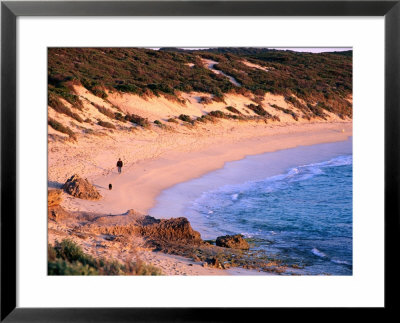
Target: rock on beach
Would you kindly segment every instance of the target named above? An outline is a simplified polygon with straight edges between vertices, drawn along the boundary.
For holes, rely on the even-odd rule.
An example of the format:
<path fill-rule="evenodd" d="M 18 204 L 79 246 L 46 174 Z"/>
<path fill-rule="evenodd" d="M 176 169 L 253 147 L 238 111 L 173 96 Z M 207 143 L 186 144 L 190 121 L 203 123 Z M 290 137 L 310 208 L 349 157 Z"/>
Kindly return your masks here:
<path fill-rule="evenodd" d="M 102 197 L 96 188 L 86 179 L 81 178 L 78 174 L 74 174 L 65 183 L 62 188 L 69 194 L 75 197 L 88 200 L 97 200 Z"/>

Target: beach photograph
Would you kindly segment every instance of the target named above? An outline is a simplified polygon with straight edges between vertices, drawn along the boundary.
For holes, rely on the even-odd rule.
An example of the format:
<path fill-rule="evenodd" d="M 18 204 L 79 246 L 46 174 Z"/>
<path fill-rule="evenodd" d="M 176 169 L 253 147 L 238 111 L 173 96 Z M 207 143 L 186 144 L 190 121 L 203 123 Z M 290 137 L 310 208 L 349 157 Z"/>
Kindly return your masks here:
<path fill-rule="evenodd" d="M 112 47 L 48 47 L 47 52 L 47 144 L 48 156 L 47 275 L 86 275 L 239 276 L 262 275 L 299 276 L 353 276 L 353 160 L 352 156 L 353 82 L 353 48 L 322 48 L 212 47 L 208 48 L 154 47 L 150 48 Z"/>

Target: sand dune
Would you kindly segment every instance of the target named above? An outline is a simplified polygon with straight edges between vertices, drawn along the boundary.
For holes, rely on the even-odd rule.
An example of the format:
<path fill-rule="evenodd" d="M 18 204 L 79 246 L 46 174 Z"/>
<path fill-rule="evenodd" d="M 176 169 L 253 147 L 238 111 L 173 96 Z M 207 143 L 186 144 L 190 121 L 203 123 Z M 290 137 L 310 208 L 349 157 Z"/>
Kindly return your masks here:
<path fill-rule="evenodd" d="M 49 186 L 56 187 L 65 182 L 71 175 L 76 173 L 92 182 L 104 197 L 98 201 L 88 201 L 75 198 L 65 194 L 62 206 L 69 211 L 94 212 L 100 214 L 120 214 L 130 209 L 145 213 L 154 205 L 156 196 L 163 190 L 176 184 L 202 175 L 223 166 L 225 162 L 240 159 L 248 155 L 305 145 L 345 140 L 352 134 L 352 120 L 342 120 L 333 115 L 329 115 L 329 119 L 308 121 L 303 119 L 296 121 L 289 115 L 272 108 L 269 104 L 275 104 L 293 109 L 282 97 L 269 94 L 264 97 L 263 105 L 267 111 L 279 116 L 281 121 L 244 121 L 220 119 L 213 123 L 191 125 L 183 122 L 169 123 L 164 120 L 183 113 L 193 116 L 200 116 L 209 111 L 222 110 L 228 105 L 233 106 L 244 114 L 252 114 L 246 107 L 252 100 L 242 95 L 226 94 L 225 103 L 215 102 L 208 104 L 200 104 L 198 98 L 202 93 L 181 94 L 186 104 L 179 103 L 163 98 L 144 98 L 129 94 L 109 93 L 107 100 L 96 97 L 82 87 L 76 87 L 76 91 L 82 99 L 85 108 L 80 113 L 83 119 L 87 118 L 91 121 L 81 124 L 66 116 L 49 109 L 49 115 L 74 129 L 77 133 L 77 142 L 65 140 L 66 136 L 49 127 L 48 160 L 48 172 Z M 141 250 L 140 259 L 161 267 L 166 274 L 179 274 L 186 275 L 239 273 L 240 269 L 229 272 L 213 268 L 204 268 L 201 263 L 153 252 Z M 105 107 L 115 112 L 134 113 L 149 118 L 149 121 L 162 120 L 165 127 L 151 125 L 145 129 L 107 118 L 94 107 L 91 102 Z M 68 234 L 58 227 L 49 230 L 49 242 Z M 99 119 L 113 123 L 117 129 L 105 129 L 95 122 Z M 118 259 L 124 259 L 122 251 L 111 249 L 105 255 Z M 116 163 L 119 157 L 123 160 L 122 174 L 117 174 Z M 110 182 L 114 186 L 111 191 L 107 189 Z"/>

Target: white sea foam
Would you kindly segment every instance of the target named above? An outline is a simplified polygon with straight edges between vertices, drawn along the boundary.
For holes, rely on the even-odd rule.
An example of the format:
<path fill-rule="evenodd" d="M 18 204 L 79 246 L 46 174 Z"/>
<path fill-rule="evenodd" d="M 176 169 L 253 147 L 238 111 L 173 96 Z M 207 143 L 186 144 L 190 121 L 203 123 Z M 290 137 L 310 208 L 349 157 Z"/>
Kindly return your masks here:
<path fill-rule="evenodd" d="M 348 265 L 350 264 L 346 261 L 339 260 L 331 259 L 332 262 L 338 264 L 344 264 Z"/>
<path fill-rule="evenodd" d="M 269 193 L 286 188 L 288 183 L 303 181 L 324 173 L 323 168 L 337 166 L 352 165 L 352 155 L 347 155 L 334 158 L 330 160 L 318 163 L 313 163 L 305 165 L 294 167 L 288 170 L 287 173 L 273 176 L 262 180 L 252 181 L 248 181 L 244 183 L 231 185 L 225 185 L 215 190 L 204 192 L 197 202 L 205 197 L 215 193 L 225 193 L 230 195 L 232 201 L 236 201 L 238 198 L 240 193 L 243 192 L 250 191 L 256 188 L 258 189 L 262 188 L 265 193 Z"/>
<path fill-rule="evenodd" d="M 311 251 L 313 254 L 319 257 L 325 258 L 327 257 L 325 253 L 322 252 L 316 248 L 313 248 Z"/>

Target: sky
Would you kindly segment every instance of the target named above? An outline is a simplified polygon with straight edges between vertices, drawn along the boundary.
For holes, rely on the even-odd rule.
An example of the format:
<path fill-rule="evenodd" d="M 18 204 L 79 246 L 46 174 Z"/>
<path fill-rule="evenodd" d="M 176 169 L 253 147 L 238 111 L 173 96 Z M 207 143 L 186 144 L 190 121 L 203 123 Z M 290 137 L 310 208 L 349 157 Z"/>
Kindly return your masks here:
<path fill-rule="evenodd" d="M 308 52 L 315 53 L 328 52 L 341 51 L 345 51 L 352 50 L 352 47 L 347 47 L 343 48 L 337 47 L 290 47 L 286 48 L 278 47 L 272 47 L 268 49 L 287 50 L 288 50 L 300 52 Z M 207 49 L 209 48 L 191 47 L 184 47 L 184 49 L 192 50 L 196 50 Z M 151 49 L 157 50 L 160 48 L 152 48 Z"/>
<path fill-rule="evenodd" d="M 302 48 L 298 47 L 286 48 L 275 47 L 270 49 L 289 50 L 301 52 L 310 52 L 315 53 L 326 52 L 341 51 L 345 51 L 352 50 L 352 47 L 343 48 L 335 47 L 322 47 L 324 48 L 318 47 L 314 48 L 310 47 L 306 47 Z"/>

